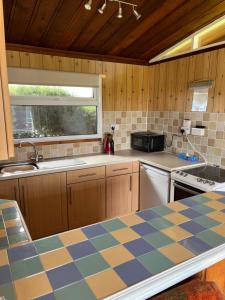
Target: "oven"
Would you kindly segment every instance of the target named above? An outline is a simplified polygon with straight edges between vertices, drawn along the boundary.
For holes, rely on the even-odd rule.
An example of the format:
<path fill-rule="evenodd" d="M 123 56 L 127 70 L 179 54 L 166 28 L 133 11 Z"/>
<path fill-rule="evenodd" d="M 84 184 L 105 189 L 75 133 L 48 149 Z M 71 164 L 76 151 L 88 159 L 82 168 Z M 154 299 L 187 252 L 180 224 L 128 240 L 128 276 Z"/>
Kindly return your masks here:
<path fill-rule="evenodd" d="M 176 201 L 204 193 L 206 192 L 197 188 L 179 181 L 173 180 L 171 180 L 170 198 L 170 202 Z"/>

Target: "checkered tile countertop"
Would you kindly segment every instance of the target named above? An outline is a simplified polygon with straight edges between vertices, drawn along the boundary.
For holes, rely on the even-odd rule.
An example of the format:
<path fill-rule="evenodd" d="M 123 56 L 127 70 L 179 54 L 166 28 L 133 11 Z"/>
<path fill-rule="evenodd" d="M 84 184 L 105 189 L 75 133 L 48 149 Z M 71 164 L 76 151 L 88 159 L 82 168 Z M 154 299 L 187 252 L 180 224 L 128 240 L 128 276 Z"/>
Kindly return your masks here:
<path fill-rule="evenodd" d="M 73 230 L 15 247 L 11 247 L 0 251 L 0 295 L 4 295 L 6 299 L 33 299 L 46 300 L 61 299 L 72 300 L 76 299 L 83 300 L 101 299 L 114 294 L 146 279 L 150 278 L 183 262 L 191 259 L 225 243 L 225 194 L 212 192 L 189 198 L 163 206 L 141 211 L 137 213 L 106 221 L 79 229 Z M 2 217 L 15 212 L 4 208 L 2 212 Z M 8 233 L 10 243 L 11 230 L 2 228 Z M 6 207 L 6 202 L 1 201 L 2 205 Z"/>

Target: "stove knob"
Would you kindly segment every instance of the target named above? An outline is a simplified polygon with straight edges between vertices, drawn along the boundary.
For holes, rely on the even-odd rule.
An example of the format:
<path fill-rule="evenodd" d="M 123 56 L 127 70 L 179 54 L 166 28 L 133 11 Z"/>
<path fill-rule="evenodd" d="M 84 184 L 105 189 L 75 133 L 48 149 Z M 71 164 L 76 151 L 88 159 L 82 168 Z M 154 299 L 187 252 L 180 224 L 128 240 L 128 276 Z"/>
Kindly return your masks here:
<path fill-rule="evenodd" d="M 184 173 L 184 177 L 187 177 L 189 175 L 186 173 Z"/>
<path fill-rule="evenodd" d="M 212 186 L 213 185 L 215 185 L 215 182 L 211 181 L 209 184 Z"/>
<path fill-rule="evenodd" d="M 180 171 L 176 171 L 176 174 L 180 174 Z"/>
<path fill-rule="evenodd" d="M 197 182 L 202 182 L 202 179 L 201 178 L 197 178 Z"/>

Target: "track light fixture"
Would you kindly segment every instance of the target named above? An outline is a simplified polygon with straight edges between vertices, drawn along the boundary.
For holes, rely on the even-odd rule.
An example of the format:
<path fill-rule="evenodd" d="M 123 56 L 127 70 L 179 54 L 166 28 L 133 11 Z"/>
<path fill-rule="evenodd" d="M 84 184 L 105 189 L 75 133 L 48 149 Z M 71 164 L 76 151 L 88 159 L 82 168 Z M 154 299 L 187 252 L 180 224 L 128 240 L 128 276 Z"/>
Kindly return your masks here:
<path fill-rule="evenodd" d="M 84 6 L 86 10 L 91 10 L 92 6 L 92 0 L 88 0 L 86 4 Z"/>
<path fill-rule="evenodd" d="M 127 5 L 131 7 L 132 7 L 132 9 L 133 13 L 136 18 L 136 20 L 139 20 L 141 18 L 141 14 L 137 11 L 137 5 L 126 1 L 118 0 L 104 0 L 104 2 L 100 8 L 98 10 L 99 13 L 102 14 L 103 14 L 105 9 L 107 5 L 107 1 L 112 2 L 117 2 L 119 5 L 118 11 L 117 18 L 123 18 L 123 9 L 122 5 Z M 87 10 L 91 10 L 92 6 L 92 0 L 88 0 L 85 5 L 85 9 Z"/>
<path fill-rule="evenodd" d="M 105 1 L 102 6 L 98 9 L 98 12 L 101 14 L 103 14 L 105 9 L 107 5 L 107 4 L 106 0 Z"/>

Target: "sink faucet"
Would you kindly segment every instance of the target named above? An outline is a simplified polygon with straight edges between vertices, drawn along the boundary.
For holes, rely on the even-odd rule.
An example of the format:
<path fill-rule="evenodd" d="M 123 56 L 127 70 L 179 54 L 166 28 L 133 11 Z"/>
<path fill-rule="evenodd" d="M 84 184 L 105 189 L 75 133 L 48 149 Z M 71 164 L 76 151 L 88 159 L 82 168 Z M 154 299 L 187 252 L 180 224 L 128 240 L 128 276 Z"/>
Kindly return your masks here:
<path fill-rule="evenodd" d="M 19 144 L 19 148 L 23 147 L 22 146 L 22 144 L 30 144 L 33 148 L 34 152 L 32 156 L 31 155 L 30 159 L 35 162 L 39 162 L 39 161 L 43 160 L 43 156 L 38 154 L 38 152 L 35 144 L 31 142 L 27 141 L 20 141 Z"/>

